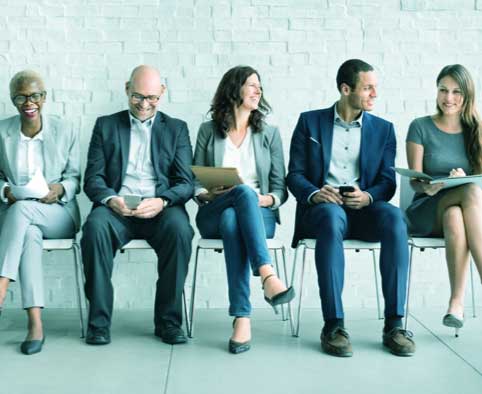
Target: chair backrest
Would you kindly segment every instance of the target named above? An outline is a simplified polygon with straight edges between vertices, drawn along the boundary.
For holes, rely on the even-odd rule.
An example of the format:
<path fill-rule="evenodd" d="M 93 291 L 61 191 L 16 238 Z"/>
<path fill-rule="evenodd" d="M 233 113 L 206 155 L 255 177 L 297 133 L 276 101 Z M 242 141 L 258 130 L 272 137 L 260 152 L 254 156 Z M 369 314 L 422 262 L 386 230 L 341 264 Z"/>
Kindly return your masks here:
<path fill-rule="evenodd" d="M 400 187 L 400 208 L 404 213 L 412 201 L 413 197 L 415 193 L 411 186 L 410 185 L 410 181 L 409 177 L 401 176 Z"/>

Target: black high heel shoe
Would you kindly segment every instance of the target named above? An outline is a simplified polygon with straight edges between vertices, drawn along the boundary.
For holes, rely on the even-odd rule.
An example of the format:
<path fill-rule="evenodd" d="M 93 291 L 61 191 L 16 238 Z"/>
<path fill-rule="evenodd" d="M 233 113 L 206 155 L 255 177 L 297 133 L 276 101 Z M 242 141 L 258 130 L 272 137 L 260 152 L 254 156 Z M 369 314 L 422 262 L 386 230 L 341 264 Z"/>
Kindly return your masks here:
<path fill-rule="evenodd" d="M 443 318 L 443 325 L 448 326 L 446 327 L 451 327 L 455 328 L 455 337 L 458 337 L 460 328 L 462 328 L 464 324 L 464 320 L 459 318 L 453 314 L 449 313 L 450 314 L 446 314 Z"/>
<path fill-rule="evenodd" d="M 245 352 L 249 350 L 250 350 L 250 340 L 243 342 L 238 342 L 231 339 L 229 339 L 229 352 L 233 354 L 237 354 Z M 234 329 L 234 327 L 237 317 L 235 317 L 232 324 Z"/>
<path fill-rule="evenodd" d="M 43 345 L 45 342 L 45 334 L 41 340 L 30 340 L 22 342 L 20 349 L 22 353 L 26 355 L 30 355 L 35 354 L 41 352 Z"/>
<path fill-rule="evenodd" d="M 274 295 L 273 297 L 269 298 L 265 295 L 264 298 L 267 303 L 272 306 L 276 315 L 278 312 L 277 305 L 279 305 L 291 302 L 295 298 L 295 293 L 294 289 L 290 286 L 290 287 L 283 291 Z M 267 279 L 271 277 L 276 277 L 275 273 L 266 276 L 263 280 L 262 284 L 262 288 L 264 291 L 264 285 Z"/>

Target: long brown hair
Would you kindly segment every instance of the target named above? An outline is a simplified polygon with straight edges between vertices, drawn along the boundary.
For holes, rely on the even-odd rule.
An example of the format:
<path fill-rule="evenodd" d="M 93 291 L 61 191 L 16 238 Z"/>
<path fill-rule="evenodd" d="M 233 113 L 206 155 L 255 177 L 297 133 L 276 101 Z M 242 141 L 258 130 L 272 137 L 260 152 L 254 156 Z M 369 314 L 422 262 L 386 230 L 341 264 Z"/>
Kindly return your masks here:
<path fill-rule="evenodd" d="M 231 128 L 236 126 L 235 112 L 234 110 L 242 104 L 241 89 L 245 82 L 251 75 L 256 74 L 261 82 L 259 74 L 256 70 L 248 66 L 237 66 L 227 71 L 222 78 L 218 86 L 211 104 L 209 112 L 215 125 L 215 129 L 220 137 L 226 138 L 228 132 Z M 260 132 L 266 115 L 270 112 L 271 108 L 262 94 L 257 109 L 252 111 L 249 117 L 248 123 L 254 132 Z"/>
<path fill-rule="evenodd" d="M 474 173 L 482 171 L 481 122 L 480 117 L 475 106 L 475 88 L 473 80 L 470 74 L 466 68 L 459 64 L 445 66 L 440 72 L 436 81 L 438 85 L 442 79 L 448 76 L 454 79 L 461 89 L 463 98 L 463 105 L 461 115 L 461 120 L 465 149 L 468 159 Z M 437 102 L 437 112 L 440 117 L 443 113 Z"/>

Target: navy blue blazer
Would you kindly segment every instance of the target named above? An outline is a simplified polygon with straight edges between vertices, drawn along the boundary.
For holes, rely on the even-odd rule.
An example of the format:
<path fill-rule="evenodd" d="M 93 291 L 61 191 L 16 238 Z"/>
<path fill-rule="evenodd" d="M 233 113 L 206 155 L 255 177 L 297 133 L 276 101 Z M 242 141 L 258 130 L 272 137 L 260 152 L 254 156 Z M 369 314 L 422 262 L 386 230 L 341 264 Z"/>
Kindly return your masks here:
<path fill-rule="evenodd" d="M 290 156 L 287 179 L 287 186 L 297 200 L 295 230 L 292 245 L 295 248 L 299 240 L 303 238 L 301 219 L 309 205 L 308 198 L 311 194 L 325 185 L 331 159 L 332 149 L 334 118 L 334 106 L 329 108 L 305 112 L 300 115 L 292 137 L 290 149 Z M 396 188 L 396 182 L 395 173 L 393 169 L 396 152 L 396 139 L 393 124 L 385 120 L 365 112 L 363 116 L 359 164 L 360 176 L 359 185 L 361 190 L 366 191 L 373 197 L 373 201 L 389 201 L 394 195 Z"/>
<path fill-rule="evenodd" d="M 126 171 L 129 157 L 130 137 L 130 118 L 127 110 L 110 115 L 99 117 L 96 121 L 89 147 L 87 165 L 84 180 L 84 191 L 95 206 L 100 205 L 104 198 L 117 194 L 121 187 Z M 155 174 L 157 178 L 156 187 L 156 197 L 162 197 L 168 199 L 172 205 L 182 205 L 192 197 L 194 188 L 192 172 L 190 166 L 192 162 L 192 150 L 187 126 L 185 122 L 168 116 L 162 112 L 158 112 L 153 123 L 151 139 L 151 158 Z"/>

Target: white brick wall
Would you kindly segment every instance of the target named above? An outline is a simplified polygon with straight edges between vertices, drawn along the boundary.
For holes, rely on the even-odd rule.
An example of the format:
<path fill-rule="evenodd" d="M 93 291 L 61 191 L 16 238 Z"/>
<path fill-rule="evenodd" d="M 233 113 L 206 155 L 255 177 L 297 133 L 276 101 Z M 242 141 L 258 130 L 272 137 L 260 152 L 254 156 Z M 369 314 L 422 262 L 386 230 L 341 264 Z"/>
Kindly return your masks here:
<path fill-rule="evenodd" d="M 39 0 L 35 3 L 25 0 L 0 0 L 0 118 L 16 113 L 8 97 L 8 81 L 14 73 L 24 68 L 34 68 L 45 76 L 48 89 L 47 111 L 65 116 L 75 123 L 81 134 L 83 166 L 95 117 L 125 108 L 124 83 L 133 67 L 142 63 L 158 65 L 166 79 L 168 93 L 161 110 L 188 121 L 193 145 L 199 124 L 203 121 L 215 88 L 222 74 L 230 67 L 244 62 L 260 70 L 267 97 L 275 110 L 269 121 L 280 126 L 286 154 L 298 112 L 331 105 L 337 97 L 335 78 L 337 67 L 348 58 L 359 57 L 375 65 L 381 78 L 377 114 L 395 122 L 398 139 L 398 165 L 405 165 L 404 139 L 409 122 L 414 118 L 434 111 L 434 80 L 442 65 L 459 62 L 467 66 L 475 77 L 478 93 L 482 93 L 482 0 L 476 0 L 222 0 Z M 114 277 L 117 307 L 152 307 L 155 276 L 155 255 L 151 252 L 130 252 L 118 257 Z M 446 305 L 448 284 L 443 251 L 428 251 L 423 255 L 417 255 L 414 268 L 413 305 Z M 349 252 L 344 299 L 347 306 L 375 307 L 373 272 L 369 254 Z M 49 307 L 74 305 L 73 276 L 69 253 L 45 253 L 44 261 Z M 197 300 L 199 307 L 223 307 L 227 306 L 225 270 L 222 255 L 202 252 Z M 283 225 L 276 232 L 286 245 L 290 244 L 293 226 L 294 198 L 282 208 Z M 314 264 L 308 266 L 305 306 L 319 307 Z M 258 281 L 253 279 L 253 305 L 264 307 Z M 11 289 L 8 305 L 21 305 L 15 284 Z M 91 207 L 84 194 L 79 197 L 84 218 Z M 190 202 L 188 208 L 193 219 L 197 208 Z"/>

